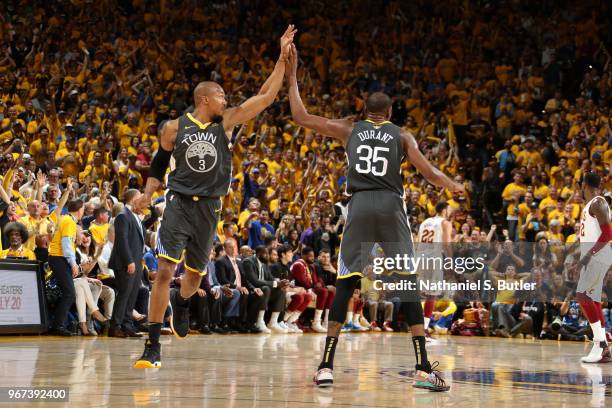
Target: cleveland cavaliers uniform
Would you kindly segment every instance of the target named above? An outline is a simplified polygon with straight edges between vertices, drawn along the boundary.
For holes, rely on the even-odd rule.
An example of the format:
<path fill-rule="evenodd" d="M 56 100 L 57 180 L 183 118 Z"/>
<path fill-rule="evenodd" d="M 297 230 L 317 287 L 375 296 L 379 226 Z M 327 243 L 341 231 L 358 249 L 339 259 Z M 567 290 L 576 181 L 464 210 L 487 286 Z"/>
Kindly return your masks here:
<path fill-rule="evenodd" d="M 347 182 L 347 193 L 352 195 L 348 208 L 348 214 L 340 249 L 338 275 L 340 279 L 355 275 L 362 276 L 375 243 L 379 243 L 386 257 L 394 257 L 398 254 L 412 256 L 412 239 L 403 200 L 404 192 L 400 167 L 404 157 L 404 151 L 400 128 L 388 121 L 378 124 L 367 120 L 356 123 L 346 145 L 346 154 L 348 163 Z"/>
<path fill-rule="evenodd" d="M 179 263 L 185 256 L 185 268 L 204 275 L 212 244 L 221 207 L 220 197 L 228 193 L 232 171 L 229 141 L 225 133 L 222 123 L 211 123 L 203 124 L 193 117 L 189 112 L 178 119 L 178 128 L 174 150 L 172 155 L 175 165 L 168 178 L 168 191 L 166 195 L 166 205 L 157 240 L 157 251 L 159 256 Z"/>
<path fill-rule="evenodd" d="M 612 263 L 612 250 L 609 243 L 592 256 L 584 269 L 581 270 L 576 290 L 579 293 L 584 293 L 591 299 L 597 302 L 601 301 L 603 285 L 608 270 Z M 603 197 L 598 196 L 589 201 L 585 206 L 582 212 L 579 234 L 581 253 L 581 257 L 584 257 L 597 241 L 601 233 L 601 229 L 598 220 L 589 213 L 590 207 L 595 200 L 599 199 L 604 201 L 609 212 L 608 204 Z"/>
<path fill-rule="evenodd" d="M 442 244 L 443 240 L 443 230 L 442 225 L 445 218 L 436 215 L 423 221 L 419 227 L 418 238 L 418 242 L 416 251 L 417 257 L 422 257 L 429 262 L 422 262 L 418 272 L 420 281 L 439 282 L 443 281 L 443 270 L 442 266 L 443 258 Z M 441 291 L 434 290 L 425 292 L 430 295 L 440 295 Z"/>

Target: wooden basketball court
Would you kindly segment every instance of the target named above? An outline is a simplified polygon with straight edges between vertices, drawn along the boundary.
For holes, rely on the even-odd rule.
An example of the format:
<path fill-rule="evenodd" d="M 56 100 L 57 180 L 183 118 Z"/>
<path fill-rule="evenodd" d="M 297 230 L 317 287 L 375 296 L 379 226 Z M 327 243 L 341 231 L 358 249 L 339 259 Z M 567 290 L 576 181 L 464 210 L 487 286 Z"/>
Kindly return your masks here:
<path fill-rule="evenodd" d="M 142 353 L 143 341 L 134 339 L 34 337 L 0 337 L 0 386 L 48 386 L 69 387 L 69 403 L 37 403 L 9 404 L 15 406 L 126 407 L 303 407 L 326 406 L 365 407 L 565 407 L 603 407 L 612 405 L 612 365 L 580 365 L 580 357 L 588 352 L 590 344 L 584 343 L 445 336 L 428 347 L 432 360 L 438 360 L 445 376 L 453 384 L 450 393 L 432 393 L 411 388 L 414 360 L 412 346 L 408 334 L 343 334 L 336 355 L 334 389 L 320 390 L 312 385 L 311 379 L 319 360 L 324 341 L 323 335 L 273 335 L 191 336 L 182 341 L 168 335 L 162 337 L 162 369 L 136 370 L 130 365 Z M 592 385 L 600 380 L 606 385 Z"/>

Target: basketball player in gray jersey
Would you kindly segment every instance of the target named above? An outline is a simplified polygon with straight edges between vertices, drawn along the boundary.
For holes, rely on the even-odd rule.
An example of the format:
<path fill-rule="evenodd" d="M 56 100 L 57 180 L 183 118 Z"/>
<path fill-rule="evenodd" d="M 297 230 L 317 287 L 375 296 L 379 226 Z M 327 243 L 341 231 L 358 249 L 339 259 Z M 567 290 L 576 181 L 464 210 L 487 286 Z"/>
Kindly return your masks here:
<path fill-rule="evenodd" d="M 312 115 L 307 112 L 300 98 L 296 76 L 297 68 L 297 51 L 292 44 L 288 64 L 289 97 L 293 119 L 298 125 L 312 129 L 324 135 L 341 141 L 345 147 L 348 163 L 347 192 L 352 195 L 339 255 L 336 294 L 330 311 L 327 336 L 322 361 L 313 380 L 318 387 L 330 387 L 333 383 L 333 359 L 342 324 L 345 320 L 349 300 L 363 273 L 367 256 L 376 242 L 381 246 L 386 257 L 394 258 L 396 254 L 413 256 L 412 239 L 403 200 L 404 191 L 400 167 L 405 156 L 431 184 L 454 191 L 463 191 L 463 186 L 454 182 L 440 171 L 432 166 L 419 150 L 414 137 L 389 121 L 392 102 L 388 96 L 379 92 L 371 94 L 366 101 L 367 119 L 356 123 L 345 119 L 335 120 Z M 437 363 L 431 364 L 427 358 L 422 306 L 416 290 L 409 301 L 405 303 L 408 324 L 410 325 L 416 358 L 416 373 L 413 386 L 434 391 L 446 391 L 450 388 L 436 369 Z M 404 275 L 416 285 L 416 276 L 410 271 L 396 270 L 397 275 Z"/>
<path fill-rule="evenodd" d="M 221 206 L 220 198 L 228 193 L 231 176 L 231 162 L 230 139 L 235 126 L 250 121 L 273 102 L 283 82 L 286 61 L 296 30 L 290 24 L 280 41 L 281 55 L 273 71 L 262 87 L 258 95 L 251 97 L 238 107 L 226 108 L 226 98 L 223 88 L 215 82 L 203 82 L 197 85 L 194 91 L 194 111 L 166 123 L 161 129 L 159 150 L 153 159 L 144 194 L 138 205 L 143 208 L 150 205 L 152 195 L 162 185 L 171 156 L 175 161 L 175 169 L 169 174 L 167 187 L 166 204 L 158 235 L 157 246 L 159 265 L 155 283 L 152 289 L 149 311 L 149 335 L 142 357 L 134 364 L 134 368 L 157 368 L 161 366 L 161 348 L 159 340 L 164 313 L 169 301 L 172 307 L 171 327 L 178 338 L 184 338 L 189 332 L 189 300 L 199 287 L 207 263 L 215 232 Z M 186 272 L 182 278 L 180 290 L 168 291 L 177 263 L 184 261 Z"/>

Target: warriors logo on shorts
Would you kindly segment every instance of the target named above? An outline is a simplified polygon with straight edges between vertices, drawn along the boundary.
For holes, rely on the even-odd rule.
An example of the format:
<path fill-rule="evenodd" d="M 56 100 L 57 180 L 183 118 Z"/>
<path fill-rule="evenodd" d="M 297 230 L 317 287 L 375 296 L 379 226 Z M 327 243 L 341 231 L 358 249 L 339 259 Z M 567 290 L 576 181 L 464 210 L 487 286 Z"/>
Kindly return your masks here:
<path fill-rule="evenodd" d="M 200 173 L 205 173 L 213 169 L 217 161 L 217 152 L 215 146 L 211 143 L 207 141 L 198 141 L 189 146 L 185 154 L 186 161 L 189 167 L 194 171 Z"/>

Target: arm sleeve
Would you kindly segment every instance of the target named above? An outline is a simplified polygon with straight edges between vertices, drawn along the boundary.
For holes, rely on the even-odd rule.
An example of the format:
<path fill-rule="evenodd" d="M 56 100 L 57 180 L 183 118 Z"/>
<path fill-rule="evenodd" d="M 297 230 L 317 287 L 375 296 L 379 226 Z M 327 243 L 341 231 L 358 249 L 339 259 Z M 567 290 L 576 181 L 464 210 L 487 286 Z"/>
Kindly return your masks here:
<path fill-rule="evenodd" d="M 607 245 L 608 245 L 610 240 L 612 240 L 612 224 L 609 223 L 600 225 L 601 233 L 597 241 L 590 251 L 591 254 L 594 255 Z"/>
<path fill-rule="evenodd" d="M 172 153 L 171 151 L 167 151 L 160 145 L 158 150 L 152 160 L 150 167 L 150 171 L 149 175 L 163 182 L 165 177 L 166 171 L 169 165 Z"/>
<path fill-rule="evenodd" d="M 71 267 L 75 265 L 76 265 L 76 255 L 73 248 L 72 244 L 72 240 L 71 238 L 66 236 L 67 237 L 62 237 L 61 240 L 62 251 L 64 255 Z"/>
<path fill-rule="evenodd" d="M 442 313 L 443 316 L 445 317 L 451 315 L 452 315 L 456 312 L 457 308 L 456 304 L 452 301 L 450 301 L 448 306 L 447 307 Z"/>

